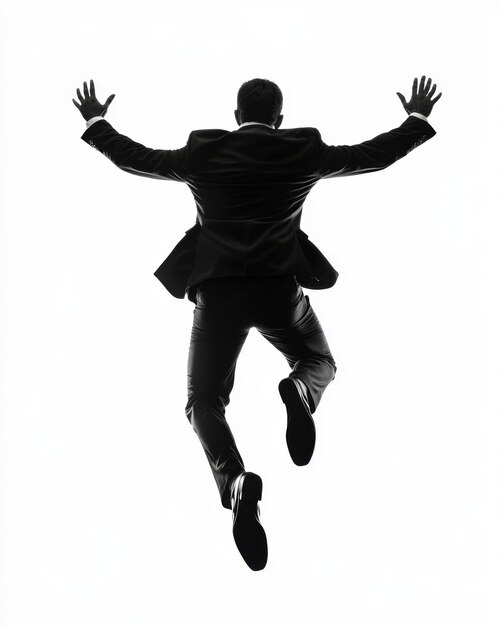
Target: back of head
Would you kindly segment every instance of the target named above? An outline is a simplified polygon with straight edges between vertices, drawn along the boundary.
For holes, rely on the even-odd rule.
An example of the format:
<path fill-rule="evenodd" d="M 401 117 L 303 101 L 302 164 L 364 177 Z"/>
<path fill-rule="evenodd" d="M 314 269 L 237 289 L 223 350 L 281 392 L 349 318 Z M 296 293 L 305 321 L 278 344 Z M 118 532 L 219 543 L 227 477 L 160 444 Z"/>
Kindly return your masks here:
<path fill-rule="evenodd" d="M 266 79 L 255 78 L 242 84 L 238 92 L 237 99 L 237 106 L 241 113 L 241 122 L 250 121 L 261 122 L 267 124 L 274 124 L 281 112 L 283 101 L 282 93 L 279 87 L 273 82 Z"/>

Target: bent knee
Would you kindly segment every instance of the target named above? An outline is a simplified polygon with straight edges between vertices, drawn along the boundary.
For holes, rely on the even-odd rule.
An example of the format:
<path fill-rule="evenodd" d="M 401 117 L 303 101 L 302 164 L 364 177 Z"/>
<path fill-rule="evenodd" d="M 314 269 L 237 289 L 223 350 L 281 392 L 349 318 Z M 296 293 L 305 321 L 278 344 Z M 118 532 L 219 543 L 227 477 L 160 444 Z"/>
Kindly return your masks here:
<path fill-rule="evenodd" d="M 332 370 L 332 380 L 335 378 L 337 370 L 337 364 L 331 354 L 329 358 L 328 357 L 328 362 L 331 366 Z"/>

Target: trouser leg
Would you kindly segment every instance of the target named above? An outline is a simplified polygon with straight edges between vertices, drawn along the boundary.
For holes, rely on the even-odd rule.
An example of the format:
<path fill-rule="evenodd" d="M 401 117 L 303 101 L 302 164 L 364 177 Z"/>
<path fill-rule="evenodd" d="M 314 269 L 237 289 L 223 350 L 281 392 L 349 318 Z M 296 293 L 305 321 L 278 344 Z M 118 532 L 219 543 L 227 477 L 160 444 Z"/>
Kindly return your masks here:
<path fill-rule="evenodd" d="M 337 368 L 321 325 L 309 301 L 309 297 L 304 295 L 301 287 L 296 283 L 296 288 L 290 288 L 288 298 L 283 294 L 276 293 L 276 297 L 280 297 L 280 303 L 275 306 L 270 302 L 269 312 L 263 316 L 257 328 L 260 333 L 275 347 L 283 354 L 292 370 L 289 376 L 301 379 L 307 385 L 310 410 L 314 413 L 328 384 L 334 379 Z"/>
<path fill-rule="evenodd" d="M 230 395 L 234 382 L 236 362 L 249 331 L 238 324 L 238 319 L 226 319 L 213 308 L 197 305 L 194 314 L 188 361 L 188 401 L 185 408 L 186 415 L 198 437 L 208 460 L 218 489 L 223 507 L 231 509 L 230 486 L 235 477 L 245 470 L 242 458 L 237 448 L 233 435 L 225 417 L 225 410 L 230 400 Z"/>

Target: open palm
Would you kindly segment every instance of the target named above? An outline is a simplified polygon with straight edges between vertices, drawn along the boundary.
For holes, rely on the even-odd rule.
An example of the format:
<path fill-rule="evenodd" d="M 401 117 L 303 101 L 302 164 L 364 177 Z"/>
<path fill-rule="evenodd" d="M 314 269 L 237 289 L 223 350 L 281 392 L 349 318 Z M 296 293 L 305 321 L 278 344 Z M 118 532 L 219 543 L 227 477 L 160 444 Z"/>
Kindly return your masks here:
<path fill-rule="evenodd" d="M 88 120 L 96 116 L 103 116 L 105 115 L 110 104 L 114 98 L 115 94 L 110 95 L 104 104 L 99 103 L 96 97 L 95 92 L 94 82 L 91 78 L 90 83 L 90 93 L 86 82 L 83 83 L 84 96 L 83 97 L 79 89 L 76 90 L 80 103 L 79 105 L 73 98 L 72 100 L 75 105 L 80 111 L 85 120 Z"/>
<path fill-rule="evenodd" d="M 436 84 L 430 89 L 432 79 L 428 78 L 425 85 L 426 76 L 422 76 L 420 82 L 418 90 L 418 78 L 414 79 L 412 90 L 412 94 L 408 103 L 400 92 L 397 92 L 397 96 L 399 97 L 406 112 L 409 113 L 416 112 L 426 116 L 430 114 L 435 104 L 440 98 L 443 93 L 439 93 L 433 100 L 432 97 L 436 90 Z"/>

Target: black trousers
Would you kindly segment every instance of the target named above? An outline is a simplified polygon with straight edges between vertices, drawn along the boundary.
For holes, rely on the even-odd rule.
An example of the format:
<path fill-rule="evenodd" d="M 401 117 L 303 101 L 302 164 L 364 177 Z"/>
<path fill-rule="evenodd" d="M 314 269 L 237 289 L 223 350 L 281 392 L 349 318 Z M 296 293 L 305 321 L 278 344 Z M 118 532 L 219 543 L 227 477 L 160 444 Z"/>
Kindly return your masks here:
<path fill-rule="evenodd" d="M 227 277 L 210 279 L 198 284 L 197 303 L 193 313 L 193 321 L 188 360 L 188 400 L 185 410 L 188 419 L 199 438 L 208 460 L 219 491 L 223 507 L 231 509 L 230 492 L 231 482 L 245 467 L 225 416 L 225 408 L 229 403 L 234 381 L 236 362 L 250 329 L 254 327 L 283 354 L 292 370 L 289 376 L 301 379 L 307 385 L 310 410 L 314 413 L 327 386 L 334 378 L 337 369 L 322 328 L 309 300 L 293 275 L 277 276 Z"/>

